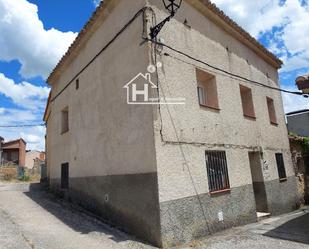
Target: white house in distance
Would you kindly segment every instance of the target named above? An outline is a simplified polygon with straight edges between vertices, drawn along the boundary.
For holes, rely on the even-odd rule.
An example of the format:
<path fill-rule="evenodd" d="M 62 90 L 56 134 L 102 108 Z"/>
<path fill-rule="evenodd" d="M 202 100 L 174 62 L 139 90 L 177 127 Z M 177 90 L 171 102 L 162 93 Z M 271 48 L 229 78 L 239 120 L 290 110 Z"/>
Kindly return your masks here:
<path fill-rule="evenodd" d="M 296 208 L 298 203 L 295 178 L 292 163 L 281 95 L 279 91 L 253 84 L 249 81 L 230 76 L 229 72 L 272 87 L 279 87 L 278 70 L 283 63 L 216 7 L 207 0 L 184 0 L 176 16 L 164 26 L 158 37 L 166 46 L 156 46 L 142 37 L 149 37 L 150 28 L 167 16 L 162 2 L 157 0 L 104 0 L 49 77 L 48 82 L 52 88 L 44 117 L 47 124 L 46 148 L 49 181 L 51 189 L 57 193 L 67 197 L 128 232 L 159 246 L 170 246 L 183 243 L 229 227 L 257 221 L 257 212 L 265 212 L 274 215 L 290 211 Z M 156 65 L 156 60 L 163 64 L 152 76 L 152 81 L 159 87 L 150 92 L 153 98 L 185 98 L 185 105 L 140 105 L 128 104 L 127 92 L 124 86 L 139 73 L 145 73 L 150 64 Z"/>
<path fill-rule="evenodd" d="M 45 152 L 38 151 L 34 150 L 29 150 L 31 151 L 26 151 L 25 162 L 25 167 L 29 169 L 32 169 L 35 165 L 36 160 L 43 161 L 45 160 Z"/>

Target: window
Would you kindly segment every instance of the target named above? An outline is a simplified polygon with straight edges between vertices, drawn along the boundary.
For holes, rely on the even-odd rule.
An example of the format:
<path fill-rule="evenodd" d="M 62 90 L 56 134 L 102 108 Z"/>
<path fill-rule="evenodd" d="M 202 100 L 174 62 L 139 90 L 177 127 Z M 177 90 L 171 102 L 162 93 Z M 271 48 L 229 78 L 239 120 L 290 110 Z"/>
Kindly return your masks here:
<path fill-rule="evenodd" d="M 80 89 L 79 88 L 79 79 L 76 79 L 76 83 L 75 81 L 76 85 L 76 90 Z"/>
<path fill-rule="evenodd" d="M 227 164 L 226 155 L 225 151 L 207 151 L 205 152 L 206 158 L 206 162 L 208 178 L 209 188 L 210 193 L 214 193 L 223 191 L 231 189 L 230 188 L 228 172 Z"/>
<path fill-rule="evenodd" d="M 65 163 L 61 165 L 61 188 L 64 189 L 68 189 L 69 187 L 69 163 Z"/>
<path fill-rule="evenodd" d="M 196 74 L 198 86 L 197 89 L 199 102 L 200 106 L 203 106 L 219 110 L 218 96 L 217 92 L 217 88 L 215 76 L 201 70 L 197 69 L 196 70 Z"/>
<path fill-rule="evenodd" d="M 242 85 L 240 85 L 240 91 L 242 103 L 243 111 L 244 116 L 247 117 L 251 118 L 255 118 L 255 113 L 251 89 Z"/>
<path fill-rule="evenodd" d="M 63 109 L 61 115 L 61 133 L 63 134 L 69 131 L 69 112 L 68 107 L 67 107 Z"/>
<path fill-rule="evenodd" d="M 271 124 L 273 124 L 277 125 L 277 121 L 275 109 L 274 104 L 274 100 L 268 97 L 267 98 L 267 104 L 269 116 Z"/>
<path fill-rule="evenodd" d="M 278 170 L 279 178 L 280 181 L 284 181 L 287 180 L 286 172 L 284 163 L 283 154 L 281 153 L 276 153 L 276 161 Z"/>

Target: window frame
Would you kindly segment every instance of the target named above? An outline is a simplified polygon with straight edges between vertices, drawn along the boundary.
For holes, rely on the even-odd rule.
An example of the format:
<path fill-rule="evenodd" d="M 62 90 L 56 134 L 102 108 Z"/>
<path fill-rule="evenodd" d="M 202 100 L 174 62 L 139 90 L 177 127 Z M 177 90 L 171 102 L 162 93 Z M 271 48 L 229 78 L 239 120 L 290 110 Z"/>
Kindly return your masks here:
<path fill-rule="evenodd" d="M 205 157 L 207 174 L 208 180 L 209 192 L 211 195 L 216 194 L 230 192 L 231 189 L 227 162 L 226 151 L 216 151 L 206 150 L 205 153 Z M 221 177 L 221 182 L 220 180 Z"/>
<path fill-rule="evenodd" d="M 269 117 L 270 123 L 273 125 L 278 126 L 278 123 L 276 111 L 274 100 L 275 99 L 269 98 L 271 97 L 266 97 L 267 106 Z"/>
<path fill-rule="evenodd" d="M 218 90 L 217 85 L 216 76 L 200 69 L 196 68 L 196 72 L 197 90 L 197 94 L 198 102 L 201 107 L 204 107 L 212 109 L 218 111 L 220 111 L 219 103 Z M 201 100 L 200 95 L 200 89 L 203 89 L 203 101 Z"/>
<path fill-rule="evenodd" d="M 240 95 L 242 104 L 242 108 L 244 117 L 250 118 L 254 120 L 256 120 L 256 116 L 255 109 L 252 92 L 252 89 L 241 84 L 239 85 L 240 91 Z M 249 108 L 248 106 L 249 103 Z"/>

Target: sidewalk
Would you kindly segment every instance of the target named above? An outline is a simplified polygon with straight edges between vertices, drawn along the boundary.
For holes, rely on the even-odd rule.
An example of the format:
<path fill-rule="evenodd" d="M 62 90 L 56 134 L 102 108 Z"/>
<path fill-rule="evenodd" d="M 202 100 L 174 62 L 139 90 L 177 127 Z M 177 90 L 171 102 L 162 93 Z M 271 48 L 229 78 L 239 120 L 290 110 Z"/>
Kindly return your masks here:
<path fill-rule="evenodd" d="M 305 248 L 309 249 L 309 207 L 305 207 L 292 213 L 266 219 L 259 222 L 240 227 L 233 228 L 213 235 L 200 241 L 195 242 L 188 246 L 182 248 L 211 249 L 263 249 L 301 249 Z"/>

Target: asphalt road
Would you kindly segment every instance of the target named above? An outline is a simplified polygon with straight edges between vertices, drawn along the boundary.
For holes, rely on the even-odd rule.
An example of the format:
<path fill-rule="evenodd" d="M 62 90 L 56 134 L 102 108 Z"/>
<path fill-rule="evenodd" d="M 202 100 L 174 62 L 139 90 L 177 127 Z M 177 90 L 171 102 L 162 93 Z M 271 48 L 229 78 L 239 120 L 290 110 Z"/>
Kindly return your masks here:
<path fill-rule="evenodd" d="M 28 186 L 4 186 L 0 182 L 0 249 L 22 249 L 26 248 L 35 249 L 87 249 L 98 248 L 110 249 L 114 248 L 143 249 L 154 248 L 140 242 L 135 238 L 107 225 L 59 200 L 49 193 L 42 191 L 29 191 Z M 309 248 L 309 209 L 297 211 L 280 217 L 273 217 L 258 223 L 236 228 L 230 229 L 199 241 L 194 242 L 180 248 L 184 248 L 237 249 L 246 248 L 254 249 L 258 248 L 287 249 Z"/>

